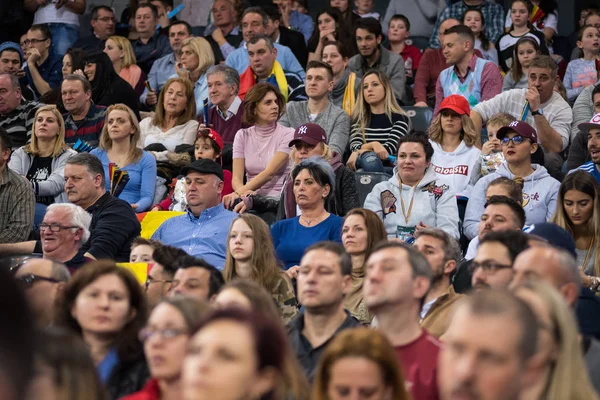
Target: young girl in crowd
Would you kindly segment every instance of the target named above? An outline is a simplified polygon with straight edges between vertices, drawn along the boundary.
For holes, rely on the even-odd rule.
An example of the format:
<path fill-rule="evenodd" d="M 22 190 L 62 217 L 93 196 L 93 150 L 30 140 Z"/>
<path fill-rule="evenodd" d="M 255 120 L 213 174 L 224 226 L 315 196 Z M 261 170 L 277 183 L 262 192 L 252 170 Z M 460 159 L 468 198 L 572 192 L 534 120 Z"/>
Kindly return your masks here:
<path fill-rule="evenodd" d="M 384 165 L 390 172 L 393 166 L 388 160 L 389 155 L 395 155 L 398 150 L 398 140 L 409 132 L 410 121 L 405 112 L 401 109 L 396 100 L 389 79 L 384 72 L 377 70 L 369 70 L 362 79 L 362 88 L 359 92 L 357 102 L 353 112 L 352 118 L 354 122 L 351 129 L 350 146 L 352 153 L 347 162 L 347 166 L 352 170 L 362 169 L 368 172 L 385 172 Z"/>
<path fill-rule="evenodd" d="M 558 205 L 552 221 L 566 230 L 572 235 L 575 242 L 577 257 L 577 264 L 583 268 L 582 282 L 583 286 L 599 291 L 600 281 L 595 277 L 600 277 L 600 189 L 595 178 L 586 172 L 578 170 L 566 176 L 561 185 L 558 195 Z"/>
<path fill-rule="evenodd" d="M 545 41 L 549 49 L 553 37 L 557 31 L 558 21 L 557 4 L 556 0 L 531 0 L 531 11 L 528 17 L 528 19 L 532 27 L 538 32 L 543 34 Z M 511 10 L 509 10 L 506 17 L 505 26 L 506 31 L 510 31 L 513 22 Z"/>
<path fill-rule="evenodd" d="M 499 129 L 510 124 L 510 123 L 516 119 L 511 115 L 506 113 L 499 113 L 494 115 L 488 120 L 486 124 L 488 139 L 482 146 L 481 153 L 476 165 L 471 172 L 470 185 L 474 186 L 481 177 L 495 172 L 505 160 L 504 157 L 501 144 L 497 137 L 497 133 Z"/>
<path fill-rule="evenodd" d="M 336 8 L 328 8 L 317 15 L 316 23 L 317 29 L 315 29 L 310 39 L 308 40 L 307 49 L 309 53 L 308 57 L 308 61 L 315 60 L 321 61 L 325 43 L 332 41 L 340 41 L 349 52 L 349 58 L 358 53 L 355 41 L 351 32 L 346 31 L 346 27 L 343 23 L 343 17 L 341 12 Z"/>
<path fill-rule="evenodd" d="M 512 20 L 512 24 L 509 32 L 501 37 L 499 41 L 499 63 L 504 72 L 508 72 L 513 63 L 513 48 L 516 43 L 521 37 L 528 36 L 534 38 L 539 44 L 542 54 L 549 54 L 545 41 L 544 35 L 533 27 L 529 21 L 530 16 L 533 10 L 532 4 L 527 0 L 513 0 L 511 5 L 510 14 Z"/>
<path fill-rule="evenodd" d="M 529 65 L 534 58 L 541 53 L 539 43 L 536 39 L 528 36 L 526 36 L 519 39 L 514 46 L 513 58 L 513 64 L 509 71 L 505 75 L 503 83 L 503 91 L 519 88 L 528 88 L 528 73 Z"/>
<path fill-rule="evenodd" d="M 490 42 L 485 33 L 485 19 L 483 13 L 480 9 L 474 8 L 476 9 L 469 9 L 463 14 L 462 23 L 470 28 L 473 32 L 475 36 L 475 49 L 480 50 L 484 58 L 498 64 L 498 52 L 493 43 Z"/>
<path fill-rule="evenodd" d="M 598 72 L 600 64 L 600 31 L 596 26 L 583 26 L 578 34 L 577 47 L 581 49 L 583 53 L 583 57 L 569 62 L 563 81 L 569 102 L 574 102 L 582 91 L 587 87 L 596 83 L 598 79 Z"/>
<path fill-rule="evenodd" d="M 405 63 L 406 81 L 406 85 L 410 85 L 414 83 L 414 78 L 422 56 L 421 52 L 417 47 L 407 44 L 406 41 L 410 35 L 410 23 L 407 17 L 403 15 L 397 14 L 392 17 L 389 23 L 388 32 L 388 39 L 391 51 L 402 56 Z"/>
<path fill-rule="evenodd" d="M 451 95 L 443 99 L 440 108 L 440 112 L 433 121 L 429 129 L 429 136 L 434 152 L 431 162 L 431 167 L 437 173 L 438 183 L 447 184 L 454 190 L 457 196 L 465 201 L 469 197 L 472 187 L 469 183 L 469 177 L 479 158 L 481 151 L 474 146 L 477 140 L 477 135 L 470 117 L 470 107 L 468 101 L 460 95 Z"/>

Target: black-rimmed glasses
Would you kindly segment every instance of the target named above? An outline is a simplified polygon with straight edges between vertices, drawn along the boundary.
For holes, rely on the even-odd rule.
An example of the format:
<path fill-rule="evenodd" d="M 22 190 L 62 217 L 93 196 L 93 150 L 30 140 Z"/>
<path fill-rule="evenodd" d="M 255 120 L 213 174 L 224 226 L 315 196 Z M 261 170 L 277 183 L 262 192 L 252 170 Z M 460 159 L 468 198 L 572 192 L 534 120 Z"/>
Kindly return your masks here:
<path fill-rule="evenodd" d="M 33 274 L 26 274 L 16 278 L 17 282 L 25 289 L 28 289 L 32 287 L 36 282 L 45 281 L 54 283 L 58 283 L 59 281 L 55 279 L 41 276 Z"/>

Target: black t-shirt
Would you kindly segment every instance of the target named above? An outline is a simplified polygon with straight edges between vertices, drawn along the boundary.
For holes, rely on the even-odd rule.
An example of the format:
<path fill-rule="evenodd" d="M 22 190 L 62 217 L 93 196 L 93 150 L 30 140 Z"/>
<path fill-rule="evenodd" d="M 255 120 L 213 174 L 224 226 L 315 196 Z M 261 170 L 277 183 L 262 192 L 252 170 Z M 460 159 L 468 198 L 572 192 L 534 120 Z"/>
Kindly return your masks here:
<path fill-rule="evenodd" d="M 53 157 L 43 157 L 35 156 L 26 176 L 29 181 L 35 183 L 43 182 L 47 180 L 50 176 L 52 172 L 52 165 Z M 54 197 L 50 196 L 36 196 L 36 202 L 47 205 L 54 203 Z M 36 194 L 37 192 L 37 184 L 36 186 Z"/>

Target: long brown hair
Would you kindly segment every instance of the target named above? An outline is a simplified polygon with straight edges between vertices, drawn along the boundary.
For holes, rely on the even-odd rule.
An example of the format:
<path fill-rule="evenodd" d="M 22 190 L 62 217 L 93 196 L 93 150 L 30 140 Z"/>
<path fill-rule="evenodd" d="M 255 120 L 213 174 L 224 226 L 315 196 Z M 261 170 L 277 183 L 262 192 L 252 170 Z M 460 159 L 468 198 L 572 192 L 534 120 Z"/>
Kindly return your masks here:
<path fill-rule="evenodd" d="M 164 107 L 164 100 L 165 94 L 171 85 L 176 82 L 182 85 L 187 101 L 186 107 L 176 120 L 175 126 L 182 125 L 195 118 L 196 114 L 196 104 L 194 90 L 194 86 L 188 79 L 176 77 L 178 78 L 172 78 L 167 81 L 161 90 L 159 96 L 154 116 L 153 115 L 152 122 L 153 125 L 162 128 L 165 121 L 166 113 Z"/>
<path fill-rule="evenodd" d="M 368 209 L 362 208 L 354 208 L 349 211 L 344 218 L 344 224 L 348 218 L 353 215 L 358 215 L 363 218 L 367 232 L 367 246 L 365 252 L 365 263 L 376 244 L 387 239 L 387 233 L 384 225 L 381 219 L 376 213 Z"/>
<path fill-rule="evenodd" d="M 102 130 L 99 144 L 99 148 L 107 151 L 111 149 L 113 143 L 108 131 L 109 128 L 108 123 L 111 112 L 116 110 L 125 112 L 128 114 L 130 122 L 134 129 L 134 133 L 130 135 L 129 148 L 127 158 L 130 163 L 134 163 L 140 160 L 143 155 L 143 151 L 137 147 L 140 136 L 140 129 L 138 121 L 133 111 L 125 104 L 116 104 L 109 106 L 106 112 L 105 123 Z"/>
<path fill-rule="evenodd" d="M 285 112 L 286 106 L 286 102 L 283 96 L 277 88 L 271 84 L 262 82 L 255 85 L 248 91 L 244 98 L 244 110 L 242 118 L 243 125 L 251 126 L 255 125 L 258 106 L 264 97 L 270 92 L 275 93 L 279 107 L 278 114 L 278 121 Z"/>
<path fill-rule="evenodd" d="M 31 143 L 24 145 L 24 151 L 35 156 L 39 156 L 40 155 L 37 137 L 35 133 L 36 129 L 36 121 L 39 114 L 43 112 L 51 112 L 56 119 L 59 126 L 59 130 L 57 135 L 55 138 L 55 143 L 51 157 L 57 157 L 70 147 L 64 142 L 65 136 L 65 125 L 63 117 L 55 105 L 46 105 L 37 109 L 34 118 L 31 137 Z"/>
<path fill-rule="evenodd" d="M 462 130 L 460 136 L 467 146 L 472 146 L 476 143 L 478 136 L 475 130 L 474 125 L 470 117 L 465 114 L 460 116 L 462 126 Z M 429 136 L 431 140 L 441 145 L 443 138 L 443 132 L 441 122 L 441 109 L 438 115 L 434 119 L 431 124 L 429 128 Z"/>
<path fill-rule="evenodd" d="M 518 50 L 521 45 L 526 44 L 531 44 L 536 51 L 538 55 L 541 54 L 540 50 L 540 46 L 538 42 L 532 37 L 528 36 L 524 36 L 518 40 L 514 46 L 513 51 L 513 60 L 512 67 L 510 71 L 511 76 L 515 83 L 517 83 L 520 81 L 524 74 L 523 68 L 518 58 Z"/>

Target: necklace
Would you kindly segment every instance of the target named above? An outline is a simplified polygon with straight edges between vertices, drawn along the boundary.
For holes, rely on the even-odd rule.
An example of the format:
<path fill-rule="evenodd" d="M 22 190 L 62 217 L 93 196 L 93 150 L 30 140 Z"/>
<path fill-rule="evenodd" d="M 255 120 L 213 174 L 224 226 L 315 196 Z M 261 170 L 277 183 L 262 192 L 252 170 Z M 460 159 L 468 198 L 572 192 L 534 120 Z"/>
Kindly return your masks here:
<path fill-rule="evenodd" d="M 591 252 L 593 245 L 595 241 L 595 237 L 592 237 L 586 256 L 585 260 L 583 264 L 583 268 L 585 269 L 587 265 Z"/>
<path fill-rule="evenodd" d="M 326 213 L 322 214 L 311 220 L 309 220 L 303 215 L 300 216 L 300 219 L 304 219 L 304 221 L 307 226 L 311 226 L 314 223 L 319 221 L 323 215 L 327 215 L 330 213 L 324 212 Z"/>

